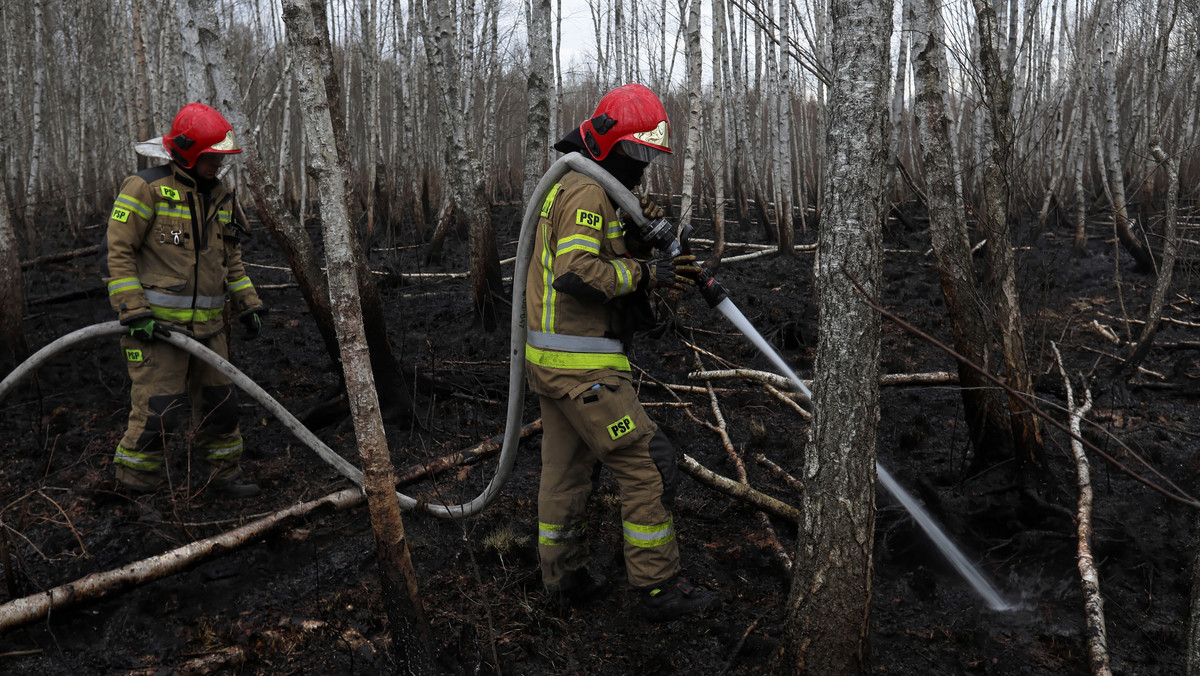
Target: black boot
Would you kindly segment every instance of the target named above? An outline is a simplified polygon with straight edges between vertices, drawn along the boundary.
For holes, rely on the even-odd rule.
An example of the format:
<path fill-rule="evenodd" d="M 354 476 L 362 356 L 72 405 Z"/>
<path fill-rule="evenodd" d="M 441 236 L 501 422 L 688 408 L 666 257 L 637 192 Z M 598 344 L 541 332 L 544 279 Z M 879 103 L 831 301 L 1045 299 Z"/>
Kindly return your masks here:
<path fill-rule="evenodd" d="M 253 497 L 262 493 L 259 485 L 246 479 L 240 466 L 234 465 L 218 466 L 213 472 L 209 484 L 214 491 L 226 497 L 239 498 Z"/>
<path fill-rule="evenodd" d="M 675 619 L 702 611 L 718 601 L 717 595 L 702 588 L 693 586 L 683 576 L 677 576 L 673 580 L 642 592 L 639 606 L 645 618 L 652 621 L 662 621 Z"/>
<path fill-rule="evenodd" d="M 572 607 L 586 604 L 599 598 L 607 592 L 608 586 L 606 578 L 602 575 L 593 575 L 585 568 L 569 572 L 557 588 L 548 590 L 563 607 Z"/>

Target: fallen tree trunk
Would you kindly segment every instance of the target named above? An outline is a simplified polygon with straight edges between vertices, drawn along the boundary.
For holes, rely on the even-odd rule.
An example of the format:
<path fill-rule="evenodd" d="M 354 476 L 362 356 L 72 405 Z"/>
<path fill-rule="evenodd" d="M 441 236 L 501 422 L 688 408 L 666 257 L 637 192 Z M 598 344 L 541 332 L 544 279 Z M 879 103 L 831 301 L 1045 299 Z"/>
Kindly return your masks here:
<path fill-rule="evenodd" d="M 194 566 L 256 542 L 271 534 L 288 528 L 321 512 L 340 512 L 360 506 L 365 500 L 362 490 L 354 487 L 328 495 L 316 500 L 296 505 L 222 534 L 191 543 L 151 558 L 138 561 L 116 569 L 92 574 L 63 585 L 0 605 L 0 633 L 46 618 L 53 611 L 98 601 L 108 596 L 182 572 Z"/>
<path fill-rule="evenodd" d="M 793 389 L 791 381 L 785 377 L 771 372 L 742 368 L 706 371 L 693 371 L 688 374 L 688 378 L 694 380 L 716 380 L 743 379 L 777 387 L 789 391 Z M 880 386 L 922 385 L 939 384 L 957 384 L 958 374 L 945 371 L 914 374 L 884 374 L 880 376 Z M 805 381 L 806 386 L 811 386 L 811 381 Z"/>
<path fill-rule="evenodd" d="M 432 476 L 453 467 L 472 463 L 491 456 L 498 452 L 502 446 L 504 434 L 500 433 L 471 448 L 456 452 L 425 464 L 411 466 L 396 478 L 396 487 L 401 487 Z M 521 427 L 519 438 L 523 439 L 533 434 L 540 433 L 542 429 L 542 422 L 540 418 Z"/>
<path fill-rule="evenodd" d="M 1103 598 L 1100 589 L 1099 572 L 1096 567 L 1091 547 L 1092 527 L 1092 503 L 1093 495 L 1089 464 L 1082 445 L 1073 437 L 1071 446 L 1077 468 L 1078 484 L 1080 492 L 1076 517 L 1077 527 L 1077 564 L 1080 572 L 1086 622 L 1085 641 L 1089 651 L 1090 673 L 1094 676 L 1111 676 L 1110 658 L 1108 652 Z M 1081 421 L 1091 409 L 1093 404 L 1090 390 L 1085 388 L 1085 400 L 1080 404 L 1076 404 L 1070 378 L 1066 373 L 1057 345 L 1052 344 L 1057 364 L 1064 383 L 1070 428 L 1074 437 L 1080 434 Z"/>

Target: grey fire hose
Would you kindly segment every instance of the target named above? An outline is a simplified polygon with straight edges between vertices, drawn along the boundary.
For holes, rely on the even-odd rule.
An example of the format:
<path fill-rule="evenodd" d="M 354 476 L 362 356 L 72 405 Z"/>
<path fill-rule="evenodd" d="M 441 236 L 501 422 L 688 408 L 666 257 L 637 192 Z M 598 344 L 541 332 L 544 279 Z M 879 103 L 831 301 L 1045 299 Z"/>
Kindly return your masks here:
<path fill-rule="evenodd" d="M 525 347 L 527 328 L 525 312 L 525 283 L 534 242 L 533 232 L 536 226 L 543 197 L 558 180 L 573 169 L 597 181 L 642 230 L 646 241 L 665 251 L 678 251 L 679 245 L 665 220 L 649 221 L 642 213 L 638 198 L 595 162 L 577 153 L 570 153 L 557 160 L 540 180 L 526 209 L 518 242 L 513 279 L 508 416 L 496 473 L 480 494 L 470 502 L 453 505 L 437 505 L 396 492 L 402 509 L 422 511 L 441 518 L 462 518 L 479 513 L 498 497 L 514 466 L 522 422 L 525 391 Z M 168 342 L 209 363 L 265 407 L 302 441 L 341 474 L 361 487 L 363 482 L 361 471 L 326 445 L 260 386 L 225 359 L 195 340 L 178 331 L 157 339 Z M 74 345 L 100 337 L 124 334 L 129 328 L 113 321 L 83 328 L 59 338 L 41 349 L 6 376 L 0 384 L 0 402 L 18 384 L 52 356 Z M 713 307 L 717 298 L 724 298 L 724 291 L 706 271 L 700 282 L 701 292 Z"/>

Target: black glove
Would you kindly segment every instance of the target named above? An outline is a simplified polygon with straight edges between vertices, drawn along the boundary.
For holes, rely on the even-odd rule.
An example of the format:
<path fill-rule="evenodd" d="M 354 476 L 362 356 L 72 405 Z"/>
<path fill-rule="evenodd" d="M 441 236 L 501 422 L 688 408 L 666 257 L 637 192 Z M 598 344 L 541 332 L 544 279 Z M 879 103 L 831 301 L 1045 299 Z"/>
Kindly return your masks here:
<path fill-rule="evenodd" d="M 153 340 L 155 336 L 164 337 L 170 335 L 170 330 L 164 325 L 158 323 L 151 317 L 141 317 L 127 322 L 130 329 L 130 335 L 140 340 L 149 341 Z"/>
<path fill-rule="evenodd" d="M 694 265 L 696 256 L 688 254 L 682 254 L 672 259 L 664 256 L 657 256 L 644 264 L 648 288 L 662 287 L 683 290 L 688 286 L 695 286 L 696 278 L 701 272 L 701 268 Z"/>
<path fill-rule="evenodd" d="M 245 327 L 244 339 L 249 340 L 255 340 L 261 333 L 263 324 L 260 316 L 266 313 L 265 309 L 260 308 L 241 316 L 240 320 Z"/>

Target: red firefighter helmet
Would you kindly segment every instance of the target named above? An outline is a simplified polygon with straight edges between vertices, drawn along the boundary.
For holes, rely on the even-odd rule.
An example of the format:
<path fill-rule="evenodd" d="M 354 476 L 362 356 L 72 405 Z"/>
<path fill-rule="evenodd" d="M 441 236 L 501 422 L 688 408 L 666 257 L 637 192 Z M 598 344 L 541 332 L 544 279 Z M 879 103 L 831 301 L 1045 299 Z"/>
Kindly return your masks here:
<path fill-rule="evenodd" d="M 626 84 L 607 93 L 600 101 L 592 117 L 581 124 L 579 130 L 588 153 L 597 161 L 604 160 L 615 146 L 634 159 L 648 163 L 672 153 L 669 142 L 670 128 L 665 108 L 657 96 L 641 84 Z"/>
<path fill-rule="evenodd" d="M 163 146 L 177 163 L 185 168 L 192 168 L 200 155 L 208 152 L 227 154 L 242 152 L 230 123 L 217 111 L 211 107 L 201 103 L 189 103 L 180 110 L 173 120 L 170 131 L 163 138 Z"/>

